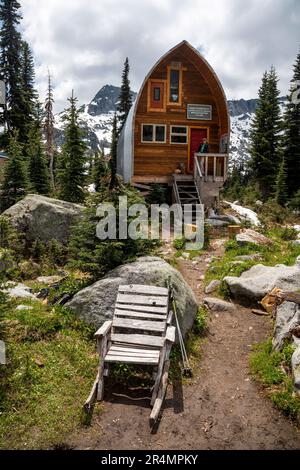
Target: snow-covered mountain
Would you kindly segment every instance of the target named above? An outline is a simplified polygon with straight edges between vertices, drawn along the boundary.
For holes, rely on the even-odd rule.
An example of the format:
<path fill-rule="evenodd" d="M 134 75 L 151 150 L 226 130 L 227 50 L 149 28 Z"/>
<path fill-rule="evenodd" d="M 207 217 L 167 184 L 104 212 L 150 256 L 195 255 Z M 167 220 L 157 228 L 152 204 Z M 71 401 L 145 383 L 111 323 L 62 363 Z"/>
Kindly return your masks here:
<path fill-rule="evenodd" d="M 237 164 L 244 164 L 250 159 L 249 150 L 249 144 L 251 124 L 258 103 L 258 99 L 251 99 L 247 100 L 241 99 L 239 100 L 229 100 L 228 103 L 229 112 L 231 117 L 231 134 L 230 153 L 229 166 L 232 167 Z M 283 112 L 286 102 L 286 97 L 280 97 L 281 110 Z"/>
<path fill-rule="evenodd" d="M 90 149 L 94 151 L 101 147 L 107 150 L 109 149 L 111 134 L 112 120 L 118 101 L 120 92 L 120 88 L 112 85 L 104 85 L 89 104 L 83 105 L 80 110 L 80 118 L 85 135 L 85 139 Z M 241 99 L 239 100 L 229 100 L 228 103 L 231 120 L 230 166 L 237 164 L 242 164 L 249 160 L 249 148 L 250 125 L 256 109 L 258 101 L 257 99 L 251 99 L 247 100 Z M 63 113 L 56 115 L 55 124 L 55 136 L 57 145 L 60 146 L 63 142 L 63 126 L 64 124 L 62 119 Z M 281 98 L 282 109 L 284 108 L 285 98 Z M 133 93 L 133 100 L 137 96 Z"/>
<path fill-rule="evenodd" d="M 89 104 L 83 105 L 80 109 L 80 122 L 85 135 L 85 140 L 89 148 L 94 151 L 100 148 L 109 149 L 113 117 L 115 111 L 118 103 L 120 92 L 120 88 L 112 85 L 104 85 Z M 63 131 L 64 125 L 63 118 L 64 112 L 55 115 L 55 139 L 58 146 L 60 147 L 63 142 Z M 137 94 L 133 92 L 132 95 L 134 100 Z"/>

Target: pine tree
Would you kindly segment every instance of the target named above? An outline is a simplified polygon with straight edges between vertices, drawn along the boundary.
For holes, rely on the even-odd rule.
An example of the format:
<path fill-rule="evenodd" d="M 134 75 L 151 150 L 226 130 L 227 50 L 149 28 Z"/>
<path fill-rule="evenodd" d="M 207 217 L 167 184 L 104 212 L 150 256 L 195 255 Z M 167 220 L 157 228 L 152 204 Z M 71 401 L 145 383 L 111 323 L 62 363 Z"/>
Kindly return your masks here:
<path fill-rule="evenodd" d="M 106 176 L 108 172 L 108 168 L 107 163 L 104 157 L 104 153 L 102 150 L 95 155 L 93 174 L 93 180 L 95 187 L 95 192 L 99 192 L 101 188 L 101 182 L 102 178 Z"/>
<path fill-rule="evenodd" d="M 287 200 L 287 178 L 286 167 L 285 158 L 283 157 L 281 162 L 277 176 L 276 182 L 275 197 L 276 202 L 282 206 L 286 204 Z"/>
<path fill-rule="evenodd" d="M 119 103 L 117 107 L 119 122 L 119 131 L 121 131 L 124 125 L 131 107 L 132 105 L 132 95 L 130 87 L 129 74 L 130 69 L 129 62 L 128 58 L 126 58 L 122 75 L 122 81 L 121 90 L 119 98 Z"/>
<path fill-rule="evenodd" d="M 78 118 L 79 113 L 77 107 L 77 100 L 72 92 L 71 98 L 69 98 L 70 106 L 65 112 L 64 119 L 66 123 L 65 130 L 65 141 L 62 147 L 62 152 L 60 156 L 60 167 L 58 173 L 60 192 L 60 198 L 64 200 L 76 203 L 80 203 L 84 201 L 84 191 L 85 173 L 84 169 L 85 159 L 85 151 L 86 147 L 82 139 L 82 132 L 79 125 Z"/>
<path fill-rule="evenodd" d="M 117 116 L 115 112 L 113 120 L 112 135 L 110 153 L 110 158 L 109 162 L 110 170 L 110 189 L 116 188 L 117 184 L 117 151 L 118 137 L 117 120 Z"/>
<path fill-rule="evenodd" d="M 27 137 L 26 126 L 26 117 L 24 114 L 24 108 L 25 102 L 22 72 L 22 42 L 20 33 L 18 29 L 22 17 L 20 13 L 20 3 L 16 0 L 2 0 L 0 4 L 0 20 L 1 24 L 0 37 L 0 73 L 1 77 L 6 83 L 7 104 L 3 118 L 6 122 L 9 133 L 13 129 L 19 130 L 19 142 L 25 142 Z"/>
<path fill-rule="evenodd" d="M 22 43 L 22 84 L 24 91 L 24 111 L 26 118 L 26 122 L 29 129 L 34 120 L 35 120 L 36 104 L 38 97 L 38 95 L 34 85 L 35 77 L 34 62 L 32 53 L 28 44 L 25 40 Z"/>
<path fill-rule="evenodd" d="M 48 170 L 46 157 L 44 145 L 42 141 L 41 118 L 41 108 L 39 105 L 37 108 L 37 114 L 35 123 L 31 127 L 29 134 L 27 149 L 27 153 L 29 160 L 29 175 L 31 187 L 31 190 L 38 194 L 48 195 L 50 191 L 49 171 Z"/>
<path fill-rule="evenodd" d="M 289 96 L 284 118 L 284 128 L 285 132 L 284 139 L 284 151 L 287 170 L 288 196 L 291 197 L 300 189 L 300 111 L 300 53 L 299 51 L 294 67 L 294 72 L 291 84 L 291 91 Z M 298 90 L 298 96 L 297 98 L 297 88 Z"/>
<path fill-rule="evenodd" d="M 280 115 L 279 94 L 277 83 L 278 81 L 274 67 L 272 67 L 269 73 L 264 73 L 261 86 L 259 90 L 259 102 L 252 125 L 251 132 L 251 148 L 250 146 L 251 159 L 249 163 L 249 167 L 252 175 L 252 178 L 258 182 L 262 197 L 264 200 L 273 195 L 275 185 L 280 163 L 280 132 L 282 128 L 282 123 Z"/>
<path fill-rule="evenodd" d="M 48 88 L 47 95 L 45 103 L 45 112 L 44 129 L 46 140 L 46 149 L 48 160 L 50 176 L 51 186 L 53 192 L 55 188 L 54 167 L 55 146 L 54 137 L 54 119 L 53 108 L 54 102 L 53 91 L 50 72 L 48 74 Z"/>
<path fill-rule="evenodd" d="M 18 132 L 15 130 L 10 138 L 8 150 L 9 159 L 5 167 L 4 179 L 1 190 L 1 209 L 2 211 L 8 208 L 24 197 L 29 187 L 29 182 L 27 172 L 27 170 L 23 156 L 23 150 L 21 145 L 18 140 Z"/>

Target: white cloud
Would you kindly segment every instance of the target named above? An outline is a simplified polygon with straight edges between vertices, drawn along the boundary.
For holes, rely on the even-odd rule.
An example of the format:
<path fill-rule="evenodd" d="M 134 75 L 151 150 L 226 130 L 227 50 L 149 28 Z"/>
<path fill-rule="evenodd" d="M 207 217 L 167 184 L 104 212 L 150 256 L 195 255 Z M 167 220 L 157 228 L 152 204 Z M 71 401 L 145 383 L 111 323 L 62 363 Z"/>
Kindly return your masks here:
<path fill-rule="evenodd" d="M 162 54 L 184 39 L 202 51 L 221 79 L 228 98 L 255 98 L 263 71 L 274 64 L 281 79 L 280 83 L 282 94 L 286 93 L 291 76 L 293 63 L 299 48 L 300 10 L 300 0 L 209 0 L 98 0 L 94 2 L 83 0 L 22 0 L 24 34 L 34 52 L 37 68 L 37 83 L 42 98 L 45 94 L 48 66 L 54 78 L 56 106 L 59 110 L 63 108 L 73 87 L 81 103 L 90 101 L 102 85 L 109 82 L 118 86 L 125 56 L 130 58 L 132 88 L 137 90 L 149 69 Z"/>

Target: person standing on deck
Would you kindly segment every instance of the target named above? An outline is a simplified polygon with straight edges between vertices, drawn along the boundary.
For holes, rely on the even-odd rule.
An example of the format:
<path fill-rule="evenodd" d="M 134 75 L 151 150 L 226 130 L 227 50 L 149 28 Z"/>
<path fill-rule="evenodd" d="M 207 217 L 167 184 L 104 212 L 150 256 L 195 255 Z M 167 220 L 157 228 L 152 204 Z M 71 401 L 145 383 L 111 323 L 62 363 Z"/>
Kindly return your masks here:
<path fill-rule="evenodd" d="M 208 153 L 209 151 L 209 147 L 208 140 L 205 138 L 203 138 L 202 144 L 200 144 L 198 151 L 198 153 Z"/>
<path fill-rule="evenodd" d="M 203 138 L 203 140 L 198 149 L 198 153 L 202 153 L 202 154 L 210 152 L 209 151 L 209 147 L 208 140 L 205 138 Z M 200 160 L 200 168 L 203 176 L 205 173 L 205 157 L 201 157 Z"/>

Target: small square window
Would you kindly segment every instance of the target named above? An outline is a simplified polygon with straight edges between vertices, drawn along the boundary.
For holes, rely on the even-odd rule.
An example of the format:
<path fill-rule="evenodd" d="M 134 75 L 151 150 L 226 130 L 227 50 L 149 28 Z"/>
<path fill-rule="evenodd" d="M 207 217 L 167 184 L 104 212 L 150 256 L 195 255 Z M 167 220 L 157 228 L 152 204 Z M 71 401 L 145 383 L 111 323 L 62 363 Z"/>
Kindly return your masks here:
<path fill-rule="evenodd" d="M 142 124 L 142 142 L 145 143 L 149 142 L 160 143 L 165 143 L 166 141 L 166 127 L 165 125 L 147 124 Z"/>
<path fill-rule="evenodd" d="M 185 126 L 171 126 L 170 141 L 171 143 L 178 144 L 187 144 L 188 142 L 188 134 L 187 127 Z"/>
<path fill-rule="evenodd" d="M 153 101 L 159 101 L 157 102 L 161 101 L 161 88 L 159 87 L 154 87 L 153 90 Z"/>
<path fill-rule="evenodd" d="M 154 130 L 152 125 L 143 125 L 142 138 L 143 142 L 152 142 L 153 140 L 153 130 Z"/>
<path fill-rule="evenodd" d="M 165 142 L 165 126 L 161 126 L 160 125 L 156 126 L 156 134 L 155 141 L 158 142 Z"/>

